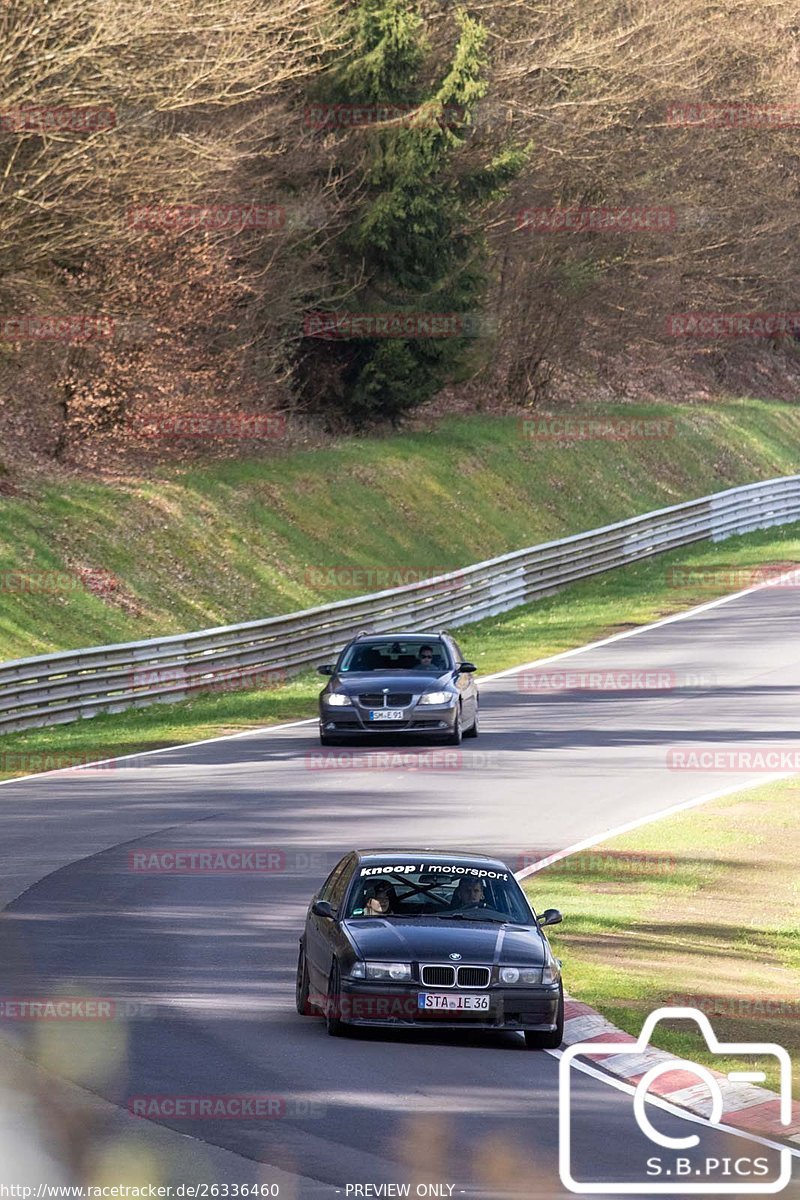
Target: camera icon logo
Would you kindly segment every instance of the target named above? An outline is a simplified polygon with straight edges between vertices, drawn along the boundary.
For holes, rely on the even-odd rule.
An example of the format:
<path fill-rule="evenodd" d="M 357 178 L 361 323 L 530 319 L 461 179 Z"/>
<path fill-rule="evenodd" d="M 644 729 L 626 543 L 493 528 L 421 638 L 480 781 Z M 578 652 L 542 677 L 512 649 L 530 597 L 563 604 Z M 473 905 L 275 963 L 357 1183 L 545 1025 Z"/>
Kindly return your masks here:
<path fill-rule="evenodd" d="M 711 1052 L 729 1058 L 733 1056 L 771 1058 L 778 1061 L 780 1124 L 788 1127 L 792 1121 L 791 1061 L 786 1049 L 774 1043 L 719 1042 L 706 1014 L 692 1007 L 661 1007 L 648 1016 L 636 1042 L 592 1041 L 573 1044 L 561 1054 L 559 1069 L 559 1171 L 562 1184 L 571 1192 L 582 1194 L 732 1194 L 741 1195 L 777 1193 L 791 1181 L 792 1153 L 788 1148 L 780 1150 L 778 1176 L 755 1182 L 735 1176 L 726 1180 L 715 1178 L 710 1164 L 707 1173 L 689 1165 L 689 1159 L 680 1158 L 669 1161 L 687 1164 L 684 1169 L 647 1170 L 640 1181 L 588 1181 L 575 1179 L 573 1169 L 571 1090 L 573 1060 L 580 1055 L 619 1055 L 642 1056 L 648 1051 L 654 1027 L 662 1020 L 690 1019 L 696 1022 Z M 657 1062 L 640 1077 L 633 1098 L 633 1111 L 637 1126 L 650 1142 L 668 1152 L 683 1151 L 697 1147 L 701 1140 L 695 1133 L 676 1138 L 660 1132 L 652 1123 L 646 1110 L 648 1092 L 652 1084 L 665 1073 L 678 1071 L 690 1073 L 709 1089 L 712 1109 L 707 1120 L 713 1125 L 724 1123 L 725 1104 L 720 1077 L 706 1067 L 687 1060 L 667 1058 Z M 764 1070 L 744 1069 L 727 1072 L 726 1079 L 733 1084 L 762 1084 L 766 1078 Z M 663 1176 L 659 1183 L 649 1176 L 654 1173 Z M 705 1163 L 719 1165 L 719 1160 L 706 1158 Z M 672 1176 L 669 1182 L 663 1180 L 664 1174 Z M 661 1159 L 647 1159 L 648 1165 Z"/>

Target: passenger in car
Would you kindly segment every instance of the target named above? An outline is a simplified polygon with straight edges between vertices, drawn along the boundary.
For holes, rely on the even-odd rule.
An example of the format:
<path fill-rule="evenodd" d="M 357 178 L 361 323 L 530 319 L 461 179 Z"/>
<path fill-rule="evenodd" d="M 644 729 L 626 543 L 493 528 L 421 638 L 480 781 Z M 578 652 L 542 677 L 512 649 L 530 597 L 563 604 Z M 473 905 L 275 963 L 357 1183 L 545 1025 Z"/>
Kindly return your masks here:
<path fill-rule="evenodd" d="M 384 880 L 380 880 L 366 887 L 364 897 L 364 915 L 382 916 L 392 912 L 395 906 L 396 894 L 393 886 Z"/>

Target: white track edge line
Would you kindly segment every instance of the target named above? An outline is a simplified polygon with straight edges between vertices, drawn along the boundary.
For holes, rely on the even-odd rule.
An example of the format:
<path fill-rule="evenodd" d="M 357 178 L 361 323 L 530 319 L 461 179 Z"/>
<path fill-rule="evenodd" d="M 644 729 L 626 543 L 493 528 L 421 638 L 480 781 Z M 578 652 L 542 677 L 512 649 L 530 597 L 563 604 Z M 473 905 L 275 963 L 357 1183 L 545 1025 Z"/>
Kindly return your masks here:
<path fill-rule="evenodd" d="M 523 880 L 552 864 L 582 850 L 588 849 L 601 842 L 678 813 L 736 793 L 748 791 L 772 783 L 797 777 L 794 772 L 779 774 L 770 774 L 752 782 L 733 784 L 678 803 L 644 816 L 621 824 L 599 834 L 591 836 L 563 850 L 555 851 L 533 864 L 514 873 L 516 880 Z"/>

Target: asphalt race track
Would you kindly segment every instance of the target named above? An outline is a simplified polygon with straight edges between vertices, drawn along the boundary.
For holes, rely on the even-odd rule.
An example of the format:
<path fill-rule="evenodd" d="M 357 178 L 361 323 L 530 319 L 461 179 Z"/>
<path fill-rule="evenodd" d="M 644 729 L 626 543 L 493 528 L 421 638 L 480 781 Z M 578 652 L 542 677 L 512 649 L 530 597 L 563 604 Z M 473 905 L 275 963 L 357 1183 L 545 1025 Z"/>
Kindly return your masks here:
<path fill-rule="evenodd" d="M 415 746 L 416 769 L 376 759 L 376 747 L 326 751 L 344 765 L 320 767 L 315 725 L 308 723 L 124 761 L 117 767 L 56 774 L 0 787 L 1 903 L 7 906 L 0 927 L 0 996 L 27 997 L 58 991 L 139 1002 L 129 1019 L 78 1023 L 0 1022 L 2 1035 L 43 1045 L 60 1072 L 126 1109 L 134 1097 L 267 1094 L 275 1101 L 271 1119 L 162 1119 L 157 1122 L 193 1139 L 197 1181 L 209 1178 L 205 1144 L 227 1150 L 219 1178 L 274 1180 L 296 1172 L 298 1197 L 358 1196 L 351 1186 L 412 1180 L 446 1185 L 443 1195 L 566 1195 L 558 1180 L 558 1058 L 525 1050 L 520 1036 L 362 1031 L 342 1040 L 327 1037 L 321 1021 L 295 1015 L 293 990 L 298 938 L 308 898 L 344 850 L 354 846 L 465 848 L 500 855 L 517 869 L 533 858 L 707 792 L 764 778 L 756 773 L 667 770 L 668 748 L 799 743 L 800 621 L 794 588 L 765 588 L 539 669 L 543 671 L 671 672 L 675 688 L 527 693 L 515 673 L 482 683 L 482 736 L 446 756 Z M 631 1096 L 592 1076 L 575 1075 L 574 1159 L 580 1180 L 638 1183 L 653 1147 L 633 1123 Z M 272 848 L 275 871 L 224 874 L 143 872 L 131 867 L 136 848 L 190 850 Z M 652 1121 L 667 1133 L 700 1134 L 699 1156 L 777 1155 L 747 1139 L 656 1112 Z"/>

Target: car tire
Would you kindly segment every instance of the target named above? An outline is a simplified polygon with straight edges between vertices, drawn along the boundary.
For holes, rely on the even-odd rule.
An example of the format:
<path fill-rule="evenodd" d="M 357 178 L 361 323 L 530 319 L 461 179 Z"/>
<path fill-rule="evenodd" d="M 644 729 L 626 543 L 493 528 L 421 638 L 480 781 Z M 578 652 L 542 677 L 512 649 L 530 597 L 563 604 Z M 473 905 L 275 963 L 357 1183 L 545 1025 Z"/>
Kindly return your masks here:
<path fill-rule="evenodd" d="M 461 744 L 463 733 L 461 714 L 461 707 L 459 706 L 456 714 L 454 726 L 452 731 L 445 740 L 445 744 L 457 746 Z"/>
<path fill-rule="evenodd" d="M 539 1050 L 558 1049 L 563 1041 L 564 1029 L 564 1005 L 563 988 L 560 988 L 556 1027 L 554 1031 L 543 1032 L 535 1031 L 525 1031 L 524 1035 L 526 1048 L 530 1050 Z"/>
<path fill-rule="evenodd" d="M 479 735 L 479 709 L 476 702 L 475 717 L 472 726 L 468 729 L 463 731 L 463 738 L 477 738 Z"/>
<path fill-rule="evenodd" d="M 342 1036 L 346 1033 L 346 1025 L 337 1014 L 341 1006 L 341 980 L 338 962 L 334 961 L 329 979 L 325 1010 L 326 1029 L 328 1034 L 335 1037 Z"/>
<path fill-rule="evenodd" d="M 301 942 L 299 951 L 296 980 L 296 1004 L 297 1012 L 301 1015 L 310 1015 L 316 1010 L 310 1001 L 310 984 L 304 947 Z"/>

